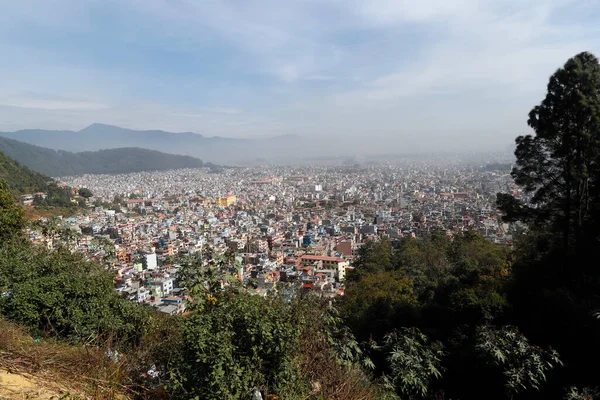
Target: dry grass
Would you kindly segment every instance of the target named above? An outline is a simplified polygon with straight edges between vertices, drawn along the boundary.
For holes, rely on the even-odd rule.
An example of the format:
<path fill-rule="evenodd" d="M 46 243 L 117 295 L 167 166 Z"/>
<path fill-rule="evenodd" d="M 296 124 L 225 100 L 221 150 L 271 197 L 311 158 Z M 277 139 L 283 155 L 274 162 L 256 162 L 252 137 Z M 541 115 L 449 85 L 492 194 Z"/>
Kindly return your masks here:
<path fill-rule="evenodd" d="M 302 339 L 301 348 L 302 348 L 300 364 L 305 379 L 310 382 L 312 391 L 309 398 L 317 398 L 329 400 L 370 400 L 379 398 L 376 388 L 359 368 L 345 368 L 340 366 L 335 359 L 329 347 L 324 340 L 318 340 L 315 336 Z"/>
<path fill-rule="evenodd" d="M 81 212 L 84 209 L 73 207 L 54 207 L 42 208 L 31 206 L 22 206 L 27 221 L 33 221 L 38 219 L 42 217 L 49 218 L 57 216 L 69 217 Z"/>
<path fill-rule="evenodd" d="M 75 346 L 43 340 L 37 341 L 17 326 L 0 318 L 0 368 L 8 372 L 35 378 L 37 383 L 57 392 L 65 394 L 65 398 L 116 399 L 123 399 L 136 397 L 130 388 L 122 384 L 127 380 L 122 371 L 125 361 L 114 362 L 107 358 L 103 349 L 86 346 Z"/>
<path fill-rule="evenodd" d="M 324 336 L 323 332 L 318 328 L 318 324 L 308 326 L 300 341 L 300 347 L 299 362 L 303 377 L 311 386 L 311 393 L 307 399 L 338 400 L 370 400 L 382 398 L 381 388 L 371 382 L 368 376 L 357 366 L 347 367 L 340 366 Z"/>

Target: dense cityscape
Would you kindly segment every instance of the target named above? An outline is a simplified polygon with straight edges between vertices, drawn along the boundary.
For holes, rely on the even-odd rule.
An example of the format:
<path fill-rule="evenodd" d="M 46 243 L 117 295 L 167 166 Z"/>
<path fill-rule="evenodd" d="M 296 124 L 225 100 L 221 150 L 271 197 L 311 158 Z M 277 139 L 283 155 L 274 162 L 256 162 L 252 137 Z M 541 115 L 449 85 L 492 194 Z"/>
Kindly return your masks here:
<path fill-rule="evenodd" d="M 328 296 L 343 295 L 346 272 L 353 268 L 353 255 L 362 244 L 384 238 L 396 241 L 405 236 L 420 237 L 433 231 L 442 231 L 449 236 L 467 230 L 476 231 L 491 242 L 510 246 L 512 238 L 510 225 L 500 221 L 495 205 L 497 192 L 504 192 L 522 196 L 510 177 L 510 164 L 465 165 L 458 163 L 433 164 L 415 163 L 411 165 L 237 168 L 213 169 L 205 168 L 113 175 L 89 175 L 59 178 L 61 182 L 77 188 L 88 188 L 95 195 L 88 200 L 89 211 L 60 221 L 59 226 L 70 230 L 69 247 L 90 257 L 105 261 L 115 273 L 115 290 L 130 300 L 152 305 L 167 313 L 180 313 L 184 311 L 183 293 L 177 282 L 178 261 L 186 255 L 203 252 L 208 248 L 220 255 L 233 254 L 230 264 L 222 265 L 223 272 L 237 266 L 235 273 L 250 289 L 261 295 L 277 287 L 278 282 L 316 290 Z M 40 230 L 31 229 L 30 234 L 33 241 L 52 248 L 61 235 L 43 235 Z"/>

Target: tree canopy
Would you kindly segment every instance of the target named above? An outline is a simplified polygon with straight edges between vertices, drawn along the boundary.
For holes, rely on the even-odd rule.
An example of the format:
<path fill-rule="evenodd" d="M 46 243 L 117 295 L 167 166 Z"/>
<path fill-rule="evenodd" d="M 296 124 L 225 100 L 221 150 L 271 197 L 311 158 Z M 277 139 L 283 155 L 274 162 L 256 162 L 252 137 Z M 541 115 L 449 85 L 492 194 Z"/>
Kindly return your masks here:
<path fill-rule="evenodd" d="M 528 123 L 536 135 L 519 136 L 516 140 L 516 166 L 511 173 L 515 181 L 525 192 L 531 194 L 530 205 L 525 207 L 522 202 L 515 202 L 501 195 L 499 204 L 508 219 L 524 219 L 547 228 L 558 236 L 565 251 L 575 241 L 580 242 L 598 234 L 600 230 L 592 221 L 600 216 L 600 165 L 598 161 L 600 156 L 600 66 L 596 57 L 584 51 L 572 58 L 550 78 L 545 99 L 530 111 Z"/>
<path fill-rule="evenodd" d="M 33 171 L 0 152 L 0 179 L 4 179 L 10 189 L 15 195 L 19 195 L 27 193 L 45 192 L 48 184 L 53 180 L 49 177 Z"/>
<path fill-rule="evenodd" d="M 93 193 L 87 188 L 79 188 L 78 191 L 79 196 L 83 197 L 87 199 L 93 196 Z"/>

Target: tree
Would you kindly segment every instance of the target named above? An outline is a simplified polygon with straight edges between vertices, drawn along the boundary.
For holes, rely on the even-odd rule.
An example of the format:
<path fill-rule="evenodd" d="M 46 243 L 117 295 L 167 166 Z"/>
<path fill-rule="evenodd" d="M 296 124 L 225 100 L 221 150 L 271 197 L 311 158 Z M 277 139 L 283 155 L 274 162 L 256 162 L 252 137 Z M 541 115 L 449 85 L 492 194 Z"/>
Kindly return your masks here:
<path fill-rule="evenodd" d="M 585 236 L 598 233 L 598 226 L 592 222 L 591 216 L 600 216 L 600 161 L 600 66 L 596 57 L 584 51 L 572 58 L 550 78 L 547 95 L 540 105 L 534 107 L 529 114 L 528 124 L 535 131 L 535 136 L 530 135 L 520 136 L 516 139 L 516 166 L 512 172 L 515 182 L 523 188 L 526 193 L 532 194 L 531 207 L 527 207 L 504 196 L 498 197 L 498 204 L 507 217 L 526 218 L 557 233 L 564 250 Z"/>
<path fill-rule="evenodd" d="M 408 237 L 404 237 L 400 242 L 396 254 L 396 261 L 400 270 L 410 279 L 414 282 L 415 292 L 420 301 L 427 302 L 433 298 L 438 287 L 446 282 L 449 276 L 451 269 L 451 265 L 447 253 L 450 240 L 444 233 L 435 232 L 428 236 L 419 239 Z"/>
<path fill-rule="evenodd" d="M 86 199 L 88 199 L 93 196 L 93 193 L 87 188 L 79 188 L 78 191 L 79 196 L 83 197 Z"/>
<path fill-rule="evenodd" d="M 395 248 L 385 241 L 365 244 L 359 254 L 359 270 L 347 284 L 344 296 L 338 300 L 345 320 L 361 343 L 385 342 L 384 351 L 369 351 L 369 356 L 375 366 L 374 375 L 388 375 L 388 381 L 402 397 L 425 397 L 427 392 L 436 393 L 441 390 L 450 398 L 472 399 L 481 398 L 481 393 L 467 389 L 474 379 L 489 388 L 485 398 L 503 398 L 501 377 L 482 369 L 476 345 L 477 326 L 488 323 L 505 323 L 506 311 L 510 309 L 504 290 L 511 267 L 508 249 L 496 245 L 472 231 L 457 233 L 451 237 L 438 230 L 419 239 L 403 238 Z M 441 377 L 430 372 L 427 365 L 418 363 L 420 351 L 429 348 L 420 341 L 423 337 L 418 333 L 407 335 L 407 328 L 421 330 L 431 341 L 444 343 L 444 363 L 447 372 Z M 392 342 L 404 346 L 394 351 L 396 359 L 391 360 L 388 351 Z M 405 334 L 389 334 L 403 329 Z M 428 351 L 427 356 L 435 354 Z M 416 346 L 422 344 L 421 350 Z"/>
<path fill-rule="evenodd" d="M 0 245 L 5 242 L 21 234 L 21 232 L 25 225 L 24 214 L 22 209 L 16 202 L 7 183 L 2 179 L 0 179 Z"/>
<path fill-rule="evenodd" d="M 371 337 L 378 341 L 383 335 L 393 329 L 398 321 L 406 321 L 419 305 L 413 290 L 413 283 L 398 272 L 385 272 L 381 271 L 365 275 L 361 281 L 349 285 L 340 301 L 342 306 L 346 321 L 361 340 L 366 340 Z"/>
<path fill-rule="evenodd" d="M 513 308 L 512 321 L 533 341 L 553 346 L 560 354 L 568 368 L 561 372 L 547 390 L 551 393 L 563 390 L 568 384 L 580 387 L 594 386 L 598 376 L 586 366 L 600 357 L 600 322 L 593 317 L 594 311 L 600 308 L 600 298 L 596 295 L 600 290 L 600 254 L 597 249 L 600 236 L 600 64 L 594 55 L 584 52 L 572 58 L 550 78 L 544 100 L 529 113 L 528 125 L 534 130 L 534 135 L 519 136 L 516 140 L 516 167 L 511 172 L 516 184 L 523 189 L 527 201 L 517 200 L 508 195 L 498 195 L 497 203 L 506 220 L 521 221 L 528 225 L 528 232 L 520 238 L 515 249 L 515 260 L 507 298 Z"/>
<path fill-rule="evenodd" d="M 378 243 L 370 240 L 359 248 L 354 263 L 355 268 L 347 278 L 350 282 L 360 280 L 362 276 L 379 271 L 389 271 L 393 269 L 392 258 L 392 245 L 388 240 L 384 240 Z"/>

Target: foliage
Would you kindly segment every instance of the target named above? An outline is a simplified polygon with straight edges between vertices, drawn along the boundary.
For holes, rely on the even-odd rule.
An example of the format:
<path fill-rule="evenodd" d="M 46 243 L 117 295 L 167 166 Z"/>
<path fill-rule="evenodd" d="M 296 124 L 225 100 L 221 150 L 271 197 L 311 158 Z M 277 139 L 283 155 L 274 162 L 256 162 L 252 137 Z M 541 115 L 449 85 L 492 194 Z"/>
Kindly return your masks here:
<path fill-rule="evenodd" d="M 326 300 L 314 296 L 295 293 L 285 298 L 273 293 L 265 297 L 250 295 L 230 273 L 236 270 L 232 254 L 215 255 L 209 247 L 185 260 L 180 273 L 180 282 L 189 289 L 191 315 L 181 321 L 182 331 L 182 359 L 171 367 L 170 389 L 179 398 L 243 398 L 257 388 L 278 394 L 284 398 L 303 398 L 311 391 L 322 394 L 343 390 L 351 390 L 346 398 L 373 398 L 370 394 L 365 397 L 359 397 L 373 390 L 369 381 L 360 371 L 360 366 L 373 366 L 364 356 L 355 338 Z M 315 371 L 321 371 L 317 377 Z"/>
<path fill-rule="evenodd" d="M 76 207 L 79 205 L 72 202 L 71 188 L 67 187 L 61 187 L 54 183 L 49 183 L 45 188 L 46 197 L 44 198 L 40 196 L 35 196 L 33 204 L 38 207 Z"/>
<path fill-rule="evenodd" d="M 340 301 L 347 322 L 364 341 L 370 336 L 381 337 L 394 328 L 394 322 L 399 320 L 402 316 L 409 317 L 419 305 L 414 293 L 412 280 L 404 277 L 399 271 L 394 272 L 377 272 L 365 275 L 359 283 L 349 285 Z"/>
<path fill-rule="evenodd" d="M 25 225 L 24 214 L 23 210 L 19 207 L 9 189 L 7 182 L 0 178 L 0 247 L 3 243 L 21 235 L 21 232 Z"/>
<path fill-rule="evenodd" d="M 305 293 L 300 292 L 291 299 L 292 312 L 294 325 L 299 327 L 299 340 L 300 344 L 295 357 L 300 366 L 302 380 L 310 384 L 312 398 L 323 399 L 335 398 L 346 399 L 395 399 L 394 393 L 381 386 L 376 386 L 371 383 L 369 377 L 365 374 L 364 369 L 371 370 L 374 366 L 370 359 L 366 357 L 353 334 L 343 323 L 336 308 L 326 300 L 311 292 Z M 281 398 L 291 398 L 289 395 Z"/>
<path fill-rule="evenodd" d="M 273 389 L 278 386 L 283 386 L 299 372 L 293 363 L 293 349 L 297 347 L 298 339 L 298 328 L 291 323 L 291 315 L 287 305 L 280 300 L 249 295 L 227 290 L 216 296 L 213 304 L 185 319 L 183 326 L 183 336 L 185 352 L 183 362 L 172 370 L 171 383 L 176 393 L 185 393 L 186 398 L 216 399 L 245 397 L 256 387 Z"/>
<path fill-rule="evenodd" d="M 73 205 L 69 205 L 71 206 L 63 207 L 56 206 L 50 207 L 46 207 L 24 206 L 25 218 L 28 221 L 35 221 L 41 218 L 54 218 L 59 216 L 64 218 L 68 218 L 75 215 L 81 213 L 81 208 L 73 207 Z"/>
<path fill-rule="evenodd" d="M 48 177 L 33 171 L 21 165 L 17 162 L 0 152 L 0 179 L 4 179 L 13 193 L 17 195 L 28 193 L 44 191 L 47 184 L 52 179 Z"/>
<path fill-rule="evenodd" d="M 364 355 L 362 350 L 354 335 L 347 325 L 345 325 L 343 320 L 340 315 L 340 311 L 333 305 L 315 299 L 311 302 L 305 297 L 300 300 L 303 304 L 297 304 L 296 309 L 304 308 L 309 306 L 313 309 L 321 308 L 321 312 L 325 317 L 325 322 L 322 326 L 322 331 L 331 350 L 335 358 L 340 365 L 344 367 L 350 367 L 354 365 L 361 365 L 366 369 L 373 369 L 374 365 L 370 359 Z M 309 322 L 314 325 L 314 320 Z"/>
<path fill-rule="evenodd" d="M 360 280 L 363 275 L 379 271 L 390 271 L 393 269 L 392 260 L 392 247 L 390 242 L 385 240 L 379 243 L 370 241 L 359 247 L 355 255 L 355 259 L 354 263 L 355 269 L 349 274 L 347 279 L 351 282 Z"/>
<path fill-rule="evenodd" d="M 459 315 L 466 321 L 476 321 L 480 319 L 491 320 L 502 313 L 503 309 L 507 306 L 505 297 L 502 292 L 505 277 L 508 273 L 508 253 L 503 249 L 494 245 L 479 235 L 472 232 L 467 232 L 455 236 L 449 248 L 448 257 L 452 265 L 451 272 L 453 278 L 448 280 L 447 287 L 441 296 L 447 296 L 450 309 Z"/>
<path fill-rule="evenodd" d="M 190 296 L 190 308 L 202 311 L 205 307 L 213 302 L 214 296 L 221 292 L 225 285 L 239 285 L 239 280 L 233 275 L 235 268 L 229 269 L 227 256 L 215 254 L 210 247 L 205 247 L 202 252 L 187 256 L 182 263 L 182 267 L 178 273 L 178 281 L 180 286 L 187 289 Z"/>
<path fill-rule="evenodd" d="M 600 308 L 600 279 L 598 243 L 600 231 L 600 65 L 596 57 L 584 51 L 570 59 L 550 77 L 545 98 L 530 113 L 528 122 L 536 134 L 517 137 L 515 155 L 517 160 L 512 175 L 524 194 L 524 200 L 518 200 L 509 195 L 498 195 L 498 205 L 506 220 L 516 220 L 526 224 L 529 231 L 518 239 L 515 249 L 515 260 L 507 297 L 513 305 L 512 322 L 532 340 L 555 347 L 568 367 L 557 374 L 548 387 L 548 393 L 556 393 L 568 386 L 588 387 L 597 384 L 597 374 L 586 367 L 600 357 L 600 322 L 592 316 L 594 311 Z"/>
<path fill-rule="evenodd" d="M 78 191 L 79 196 L 83 197 L 87 199 L 93 196 L 93 193 L 87 188 L 79 188 Z"/>
<path fill-rule="evenodd" d="M 506 377 L 506 390 L 511 396 L 523 389 L 540 389 L 542 382 L 546 380 L 546 372 L 558 365 L 562 365 L 557 352 L 551 349 L 544 350 L 537 346 L 533 345 L 514 327 L 505 326 L 499 329 L 488 326 L 481 326 L 477 333 L 477 348 L 485 358 L 495 365 L 499 366 L 503 369 L 503 373 Z"/>
<path fill-rule="evenodd" d="M 560 236 L 562 248 L 567 249 L 573 240 L 581 240 L 583 232 L 598 233 L 598 227 L 588 223 L 593 215 L 598 216 L 600 195 L 600 169 L 597 162 L 600 152 L 600 65 L 596 57 L 585 51 L 572 58 L 550 78 L 547 95 L 543 101 L 530 112 L 528 123 L 535 132 L 535 136 L 530 135 L 520 136 L 516 139 L 516 165 L 511 174 L 525 192 L 534 194 L 530 203 L 536 207 L 525 211 L 534 217 L 536 222 L 549 228 Z M 502 198 L 499 204 L 508 217 L 520 217 L 524 210 L 524 205 Z M 515 213 L 515 207 L 520 210 Z"/>
<path fill-rule="evenodd" d="M 565 400 L 595 400 L 600 398 L 600 391 L 594 388 L 584 388 L 582 391 L 575 387 L 570 387 L 567 392 L 563 398 Z"/>
<path fill-rule="evenodd" d="M 361 254 L 361 263 L 356 268 L 353 281 L 349 282 L 344 295 L 338 302 L 345 322 L 350 326 L 360 342 L 369 344 L 370 349 L 365 348 L 375 365 L 375 373 L 379 375 L 394 375 L 389 359 L 389 347 L 373 348 L 373 342 L 390 342 L 390 332 L 401 332 L 405 329 L 416 329 L 420 332 L 424 332 L 436 342 L 444 343 L 446 349 L 443 361 L 448 371 L 448 378 L 436 379 L 421 377 L 429 392 L 436 392 L 442 388 L 451 397 L 469 398 L 464 388 L 469 376 L 476 376 L 480 373 L 477 358 L 475 327 L 487 321 L 500 321 L 509 307 L 504 290 L 510 271 L 510 259 L 508 251 L 493 244 L 474 232 L 463 232 L 450 237 L 441 231 L 419 239 L 403 238 L 394 249 L 384 241 L 365 245 Z M 491 388 L 502 384 L 489 378 Z M 400 395 L 406 395 L 405 389 L 396 386 Z M 383 267 L 379 266 L 377 260 L 383 254 Z"/>
<path fill-rule="evenodd" d="M 148 316 L 145 310 L 132 303 L 120 299 L 114 291 L 111 274 L 102 267 L 64 249 L 53 252 L 26 242 L 20 242 L 0 247 L 0 292 L 5 293 L 0 299 L 0 312 L 10 319 L 24 325 L 34 333 L 52 335 L 79 341 L 95 341 L 113 335 L 126 345 L 133 343 L 142 335 Z"/>
<path fill-rule="evenodd" d="M 441 360 L 444 354 L 441 343 L 437 342 L 430 343 L 426 335 L 416 328 L 404 328 L 400 331 L 395 331 L 386 335 L 384 341 L 384 348 L 387 354 L 387 360 L 390 365 L 391 374 L 386 379 L 386 385 L 396 390 L 409 399 L 422 398 L 427 395 L 432 380 L 440 378 L 443 371 Z"/>
<path fill-rule="evenodd" d="M 437 289 L 440 285 L 444 285 L 449 277 L 450 270 L 452 266 L 448 258 L 449 245 L 451 240 L 444 232 L 433 232 L 430 236 L 426 237 L 422 240 L 418 240 L 408 237 L 402 239 L 395 254 L 397 266 L 404 274 L 414 282 L 415 291 L 420 301 L 425 302 L 431 301 L 435 295 Z"/>
<path fill-rule="evenodd" d="M 395 250 L 385 241 L 378 243 L 370 242 L 363 246 L 354 273 L 354 278 L 349 283 L 341 303 L 346 320 L 354 329 L 362 340 L 366 340 L 373 334 L 378 341 L 387 331 L 404 326 L 412 326 L 421 310 L 427 314 L 436 313 L 436 324 L 446 323 L 444 329 L 466 322 L 481 320 L 490 320 L 500 315 L 507 305 L 502 289 L 509 271 L 508 252 L 486 240 L 476 233 L 466 232 L 449 238 L 444 234 L 435 233 L 422 239 L 403 238 Z M 381 265 L 376 261 L 383 255 Z M 429 324 L 428 320 L 420 322 Z"/>

